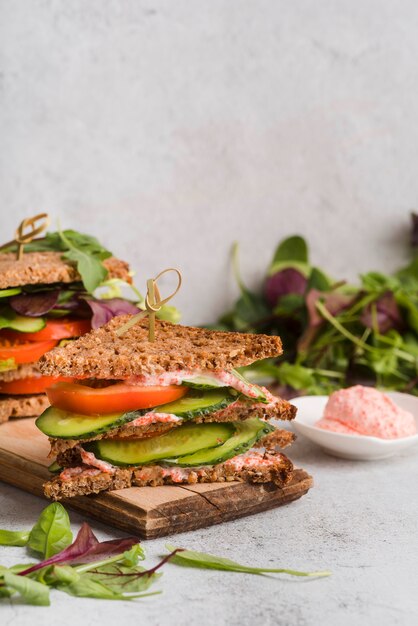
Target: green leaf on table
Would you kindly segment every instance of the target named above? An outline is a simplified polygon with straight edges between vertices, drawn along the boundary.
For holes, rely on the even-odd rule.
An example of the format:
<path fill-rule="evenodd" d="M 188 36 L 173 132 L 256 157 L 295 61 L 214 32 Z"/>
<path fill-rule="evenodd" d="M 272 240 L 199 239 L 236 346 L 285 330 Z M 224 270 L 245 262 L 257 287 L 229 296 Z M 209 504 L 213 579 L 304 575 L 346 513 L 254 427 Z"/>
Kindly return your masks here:
<path fill-rule="evenodd" d="M 1 572 L 6 589 L 12 592 L 16 592 L 20 594 L 27 604 L 42 606 L 50 606 L 49 592 L 49 588 L 45 585 L 26 576 L 21 576 L 10 571 L 9 569 Z"/>
<path fill-rule="evenodd" d="M 134 545 L 127 551 L 123 553 L 123 561 L 124 565 L 131 567 L 136 566 L 139 560 L 145 560 L 145 554 L 144 550 L 139 543 Z"/>
<path fill-rule="evenodd" d="M 20 531 L 0 530 L 0 545 L 7 546 L 24 546 L 28 543 L 29 535 L 30 535 L 29 531 Z"/>
<path fill-rule="evenodd" d="M 72 535 L 68 513 L 60 503 L 55 502 L 46 507 L 42 512 L 38 520 L 30 533 L 28 547 L 35 552 L 39 553 L 43 558 L 47 559 L 58 553 L 71 544 L 72 540 Z"/>
<path fill-rule="evenodd" d="M 69 565 L 56 565 L 50 568 L 49 568 L 44 578 L 48 585 L 54 586 L 66 584 L 70 584 L 76 582 L 80 579 L 80 576 L 75 568 Z"/>
<path fill-rule="evenodd" d="M 171 559 L 171 562 L 179 565 L 191 567 L 229 571 L 252 574 L 281 573 L 294 576 L 313 577 L 321 577 L 328 576 L 332 573 L 328 571 L 305 572 L 282 568 L 271 568 L 255 567 L 243 565 L 229 559 L 205 553 L 178 548 L 166 543 L 166 549 L 170 551 L 179 550 Z"/>
<path fill-rule="evenodd" d="M 57 572 L 63 578 L 63 582 L 59 581 L 55 586 L 60 590 L 71 595 L 79 597 L 90 597 L 102 599 L 127 600 L 137 597 L 144 597 L 148 595 L 154 595 L 143 593 L 162 575 L 154 573 L 148 575 L 143 567 L 133 567 L 118 561 L 113 563 L 96 567 L 92 567 L 87 571 L 77 574 L 78 578 L 73 580 L 68 580 L 67 573 Z M 53 568 L 59 570 L 64 568 Z"/>

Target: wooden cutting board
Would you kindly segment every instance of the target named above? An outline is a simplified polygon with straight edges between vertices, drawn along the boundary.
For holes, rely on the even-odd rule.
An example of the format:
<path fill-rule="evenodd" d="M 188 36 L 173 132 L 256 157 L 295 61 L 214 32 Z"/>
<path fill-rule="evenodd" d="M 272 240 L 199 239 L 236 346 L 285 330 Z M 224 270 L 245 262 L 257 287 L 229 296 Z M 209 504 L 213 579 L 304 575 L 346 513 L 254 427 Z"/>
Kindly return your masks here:
<path fill-rule="evenodd" d="M 268 510 L 298 499 L 307 492 L 312 485 L 312 478 L 303 470 L 297 468 L 290 483 L 283 488 L 279 488 L 272 484 L 227 483 L 173 486 L 132 488 L 88 496 L 82 496 L 65 500 L 63 504 L 100 521 L 144 538 L 152 538 L 187 531 Z M 47 457 L 49 446 L 48 438 L 35 427 L 35 419 L 23 419 L 6 422 L 0 426 L 0 479 L 35 495 L 43 497 L 42 484 L 51 476 L 46 467 L 52 462 Z"/>

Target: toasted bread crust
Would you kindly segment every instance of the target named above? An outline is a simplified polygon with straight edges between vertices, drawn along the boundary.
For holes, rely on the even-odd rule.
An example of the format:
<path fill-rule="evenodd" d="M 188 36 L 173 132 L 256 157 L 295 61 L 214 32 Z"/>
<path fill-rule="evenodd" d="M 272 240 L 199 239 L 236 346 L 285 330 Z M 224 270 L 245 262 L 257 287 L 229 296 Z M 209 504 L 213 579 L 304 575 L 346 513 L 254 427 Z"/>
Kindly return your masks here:
<path fill-rule="evenodd" d="M 52 251 L 24 253 L 21 260 L 16 260 L 16 254 L 12 253 L 0 254 L 0 289 L 19 286 L 39 284 L 70 283 L 80 281 L 81 278 L 74 264 L 68 260 L 62 259 L 62 253 Z M 119 278 L 131 283 L 128 263 L 113 257 L 103 260 L 103 265 L 109 270 L 108 278 Z"/>
<path fill-rule="evenodd" d="M 228 407 L 219 411 L 194 419 L 194 423 L 242 421 L 249 418 L 253 418 L 290 420 L 294 418 L 296 413 L 296 407 L 284 400 L 278 399 L 274 406 L 258 404 L 252 406 L 250 402 L 237 401 Z M 179 426 L 185 422 L 180 421 L 173 423 L 157 423 L 144 426 L 136 426 L 131 423 L 128 423 L 116 429 L 111 430 L 88 439 L 79 440 L 73 439 L 60 439 L 50 438 L 51 448 L 50 456 L 55 456 L 68 450 L 84 442 L 103 439 L 131 437 L 141 438 L 161 435 L 175 427 Z"/>
<path fill-rule="evenodd" d="M 47 396 L 43 394 L 37 394 L 35 395 L 9 396 L 0 396 L 0 423 L 6 422 L 11 418 L 22 418 L 38 416 L 50 405 Z"/>
<path fill-rule="evenodd" d="M 41 371 L 46 375 L 64 375 L 78 377 L 91 377 L 103 379 L 121 379 L 143 374 L 156 375 L 170 371 L 195 369 L 200 370 L 228 370 L 249 364 L 257 360 L 280 355 L 283 351 L 280 337 L 230 332 L 222 332 L 178 325 L 160 321 L 156 321 L 156 338 L 154 342 L 148 341 L 148 319 L 143 319 L 119 338 L 114 332 L 133 317 L 128 315 L 115 318 L 102 327 L 87 334 L 68 345 L 56 348 L 42 357 L 40 361 Z"/>
<path fill-rule="evenodd" d="M 213 466 L 207 466 L 186 470 L 183 476 L 174 480 L 172 475 L 167 475 L 165 468 L 158 466 L 146 466 L 134 468 L 118 468 L 114 474 L 107 473 L 96 470 L 90 470 L 90 473 L 77 475 L 64 480 L 58 476 L 44 484 L 44 492 L 47 497 L 53 500 L 59 500 L 72 497 L 132 487 L 171 485 L 205 483 L 228 482 L 234 481 L 256 483 L 273 483 L 281 487 L 291 480 L 293 469 L 293 465 L 287 457 L 281 453 L 265 453 L 260 459 L 259 463 L 244 463 L 239 470 L 235 469 L 233 463 L 227 462 Z"/>

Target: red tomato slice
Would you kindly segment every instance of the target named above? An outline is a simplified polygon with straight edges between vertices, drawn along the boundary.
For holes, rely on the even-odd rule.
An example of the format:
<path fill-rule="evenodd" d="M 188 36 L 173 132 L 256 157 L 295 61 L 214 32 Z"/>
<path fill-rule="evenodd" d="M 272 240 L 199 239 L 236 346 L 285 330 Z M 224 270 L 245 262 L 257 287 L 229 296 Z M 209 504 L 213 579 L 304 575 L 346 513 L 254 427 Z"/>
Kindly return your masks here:
<path fill-rule="evenodd" d="M 20 341 L 9 341 L 1 337 L 0 340 L 0 361 L 3 360 L 13 359 L 16 364 L 29 363 L 35 362 L 44 354 L 56 346 L 57 342 L 52 340 L 50 341 L 28 342 Z"/>
<path fill-rule="evenodd" d="M 175 385 L 169 386 L 148 386 L 132 385 L 122 382 L 101 388 L 94 388 L 73 383 L 57 383 L 47 390 L 48 397 L 52 405 L 60 409 L 75 413 L 87 415 L 101 415 L 155 407 L 179 399 L 187 393 L 187 388 Z"/>
<path fill-rule="evenodd" d="M 62 318 L 58 320 L 47 320 L 46 325 L 42 330 L 32 333 L 26 333 L 10 330 L 5 330 L 1 331 L 0 336 L 11 340 L 28 341 L 34 342 L 41 341 L 66 339 L 81 336 L 91 330 L 91 320 L 88 319 L 74 320 Z"/>
<path fill-rule="evenodd" d="M 59 382 L 71 382 L 74 378 L 62 377 L 56 377 L 41 376 L 37 377 L 33 377 L 7 382 L 0 382 L 0 394 L 19 395 L 45 393 L 46 389 L 52 385 Z"/>

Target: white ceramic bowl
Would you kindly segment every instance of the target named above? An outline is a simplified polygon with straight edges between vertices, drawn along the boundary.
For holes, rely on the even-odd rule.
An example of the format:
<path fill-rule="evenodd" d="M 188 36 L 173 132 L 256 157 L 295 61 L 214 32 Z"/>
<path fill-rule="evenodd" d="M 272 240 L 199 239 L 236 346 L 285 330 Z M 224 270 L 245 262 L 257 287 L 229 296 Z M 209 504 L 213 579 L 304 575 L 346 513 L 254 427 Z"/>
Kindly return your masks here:
<path fill-rule="evenodd" d="M 313 425 L 322 417 L 328 396 L 305 396 L 296 398 L 291 401 L 299 410 L 293 423 L 296 431 L 320 446 L 326 453 L 342 458 L 356 460 L 375 460 L 387 458 L 418 443 L 418 434 L 400 439 L 387 440 L 369 436 L 336 433 L 319 428 Z M 413 414 L 418 428 L 418 397 L 397 392 L 387 392 L 388 396 L 392 398 L 397 405 Z"/>

